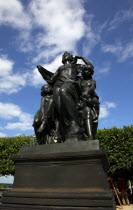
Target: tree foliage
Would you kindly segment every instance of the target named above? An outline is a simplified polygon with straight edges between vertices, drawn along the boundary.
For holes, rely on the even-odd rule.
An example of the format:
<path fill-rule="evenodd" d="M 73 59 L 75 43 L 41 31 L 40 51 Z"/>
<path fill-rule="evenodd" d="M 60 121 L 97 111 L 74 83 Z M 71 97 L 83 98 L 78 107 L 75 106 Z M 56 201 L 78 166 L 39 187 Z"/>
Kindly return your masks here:
<path fill-rule="evenodd" d="M 125 169 L 128 170 L 132 168 L 133 166 L 133 125 L 129 126 L 124 126 L 123 128 L 119 128 L 113 127 L 109 129 L 104 129 L 98 130 L 97 135 L 97 139 L 100 140 L 100 144 L 101 148 L 105 150 L 107 153 L 108 158 L 110 163 L 110 170 L 109 170 L 112 174 L 116 171 Z"/>
<path fill-rule="evenodd" d="M 14 174 L 14 170 L 15 168 L 14 163 L 10 158 L 11 155 L 14 155 L 18 153 L 20 147 L 22 146 L 26 146 L 30 145 L 30 140 L 31 136 L 19 136 L 17 137 L 8 137 L 0 138 L 0 175 L 11 175 L 9 174 L 13 175 Z"/>

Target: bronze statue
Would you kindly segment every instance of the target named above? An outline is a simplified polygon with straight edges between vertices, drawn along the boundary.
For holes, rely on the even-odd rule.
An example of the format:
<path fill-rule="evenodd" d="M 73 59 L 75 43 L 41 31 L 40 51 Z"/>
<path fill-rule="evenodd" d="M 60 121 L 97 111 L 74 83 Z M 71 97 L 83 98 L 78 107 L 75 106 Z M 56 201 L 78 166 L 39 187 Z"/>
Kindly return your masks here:
<path fill-rule="evenodd" d="M 85 130 L 85 134 L 87 135 L 89 140 L 91 140 L 95 139 L 95 137 L 98 125 L 99 109 L 99 98 L 97 94 L 95 92 L 96 84 L 95 80 L 92 79 L 92 76 L 94 72 L 92 68 L 90 68 L 86 67 L 83 72 L 82 74 L 83 78 L 81 81 L 81 97 L 80 95 L 81 100 L 82 114 L 84 121 Z"/>
<path fill-rule="evenodd" d="M 54 110 L 53 92 L 52 87 L 49 85 L 43 85 L 41 89 L 41 96 L 42 96 L 40 109 L 37 112 L 34 117 L 33 127 L 34 127 L 35 132 L 38 144 L 43 144 L 52 143 L 54 142 L 53 135 L 54 137 L 53 132 L 55 128 Z"/>
<path fill-rule="evenodd" d="M 55 129 L 59 136 L 61 136 L 61 141 L 81 140 L 85 140 L 84 138 L 84 134 L 88 135 L 88 139 L 94 139 L 97 127 L 98 122 L 99 106 L 98 97 L 94 90 L 96 87 L 95 82 L 92 78 L 92 74 L 94 68 L 90 61 L 81 56 L 74 56 L 67 52 L 65 52 L 62 57 L 62 61 L 63 65 L 59 67 L 55 73 L 50 72 L 41 66 L 37 66 L 40 73 L 44 79 L 53 89 L 53 102 L 55 106 L 53 110 L 54 112 L 56 128 Z M 43 133 L 45 123 L 45 119 L 40 126 L 37 132 Z M 82 59 L 85 64 L 77 64 L 77 59 Z M 81 72 L 82 77 L 77 75 Z M 80 106 L 82 110 L 79 110 L 79 104 Z M 52 108 L 51 111 L 52 113 Z"/>

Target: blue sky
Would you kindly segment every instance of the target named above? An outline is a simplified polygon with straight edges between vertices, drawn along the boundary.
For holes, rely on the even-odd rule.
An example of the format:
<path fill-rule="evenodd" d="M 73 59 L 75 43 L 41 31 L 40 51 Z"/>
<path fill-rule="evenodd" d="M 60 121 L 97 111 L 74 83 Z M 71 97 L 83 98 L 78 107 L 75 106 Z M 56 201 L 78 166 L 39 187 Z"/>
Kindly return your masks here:
<path fill-rule="evenodd" d="M 40 64 L 49 70 L 54 72 L 61 64 L 61 55 L 65 50 L 75 55 L 80 55 L 85 57 L 91 61 L 95 67 L 95 71 L 94 78 L 97 83 L 97 87 L 96 91 L 100 97 L 101 108 L 99 122 L 99 128 L 108 128 L 114 126 L 120 127 L 132 124 L 132 117 L 133 98 L 131 93 L 133 85 L 133 73 L 132 69 L 133 63 L 133 0 L 113 0 L 109 1 L 101 0 L 48 0 L 0 0 L 0 94 L 0 137 L 9 136 L 14 136 L 22 134 L 29 135 L 35 134 L 32 127 L 33 117 L 40 105 L 40 91 L 41 87 L 45 82 L 41 77 L 36 68 L 36 65 Z"/>

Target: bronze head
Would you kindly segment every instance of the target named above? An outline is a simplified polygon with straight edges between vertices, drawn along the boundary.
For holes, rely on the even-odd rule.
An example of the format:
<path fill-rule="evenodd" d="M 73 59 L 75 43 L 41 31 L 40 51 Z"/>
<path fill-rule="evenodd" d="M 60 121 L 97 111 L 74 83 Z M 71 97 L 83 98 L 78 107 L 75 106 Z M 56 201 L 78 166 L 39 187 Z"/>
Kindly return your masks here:
<path fill-rule="evenodd" d="M 68 60 L 70 63 L 74 63 L 73 64 L 77 62 L 77 59 L 74 58 L 72 54 L 71 54 L 66 51 L 65 51 L 62 57 L 62 63 L 65 64 Z"/>

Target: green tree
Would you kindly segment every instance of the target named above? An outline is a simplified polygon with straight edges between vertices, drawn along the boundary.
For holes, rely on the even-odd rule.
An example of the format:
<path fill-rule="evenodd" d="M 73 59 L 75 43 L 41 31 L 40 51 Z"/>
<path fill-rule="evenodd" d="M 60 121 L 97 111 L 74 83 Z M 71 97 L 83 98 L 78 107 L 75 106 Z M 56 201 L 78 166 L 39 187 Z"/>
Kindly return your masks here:
<path fill-rule="evenodd" d="M 119 128 L 113 127 L 109 129 L 104 129 L 98 130 L 97 135 L 97 139 L 100 140 L 100 144 L 101 148 L 105 150 L 107 153 L 108 158 L 110 163 L 110 169 L 109 171 L 113 174 L 117 169 L 117 171 L 123 169 L 129 170 L 130 169 L 133 167 L 133 125 L 129 126 L 124 126 L 123 128 Z"/>
<path fill-rule="evenodd" d="M 10 158 L 11 155 L 15 155 L 18 154 L 19 148 L 22 146 L 26 146 L 30 145 L 30 140 L 32 136 L 18 136 L 16 137 L 8 137 L 0 138 L 0 175 L 14 175 L 15 166 L 13 161 Z"/>

